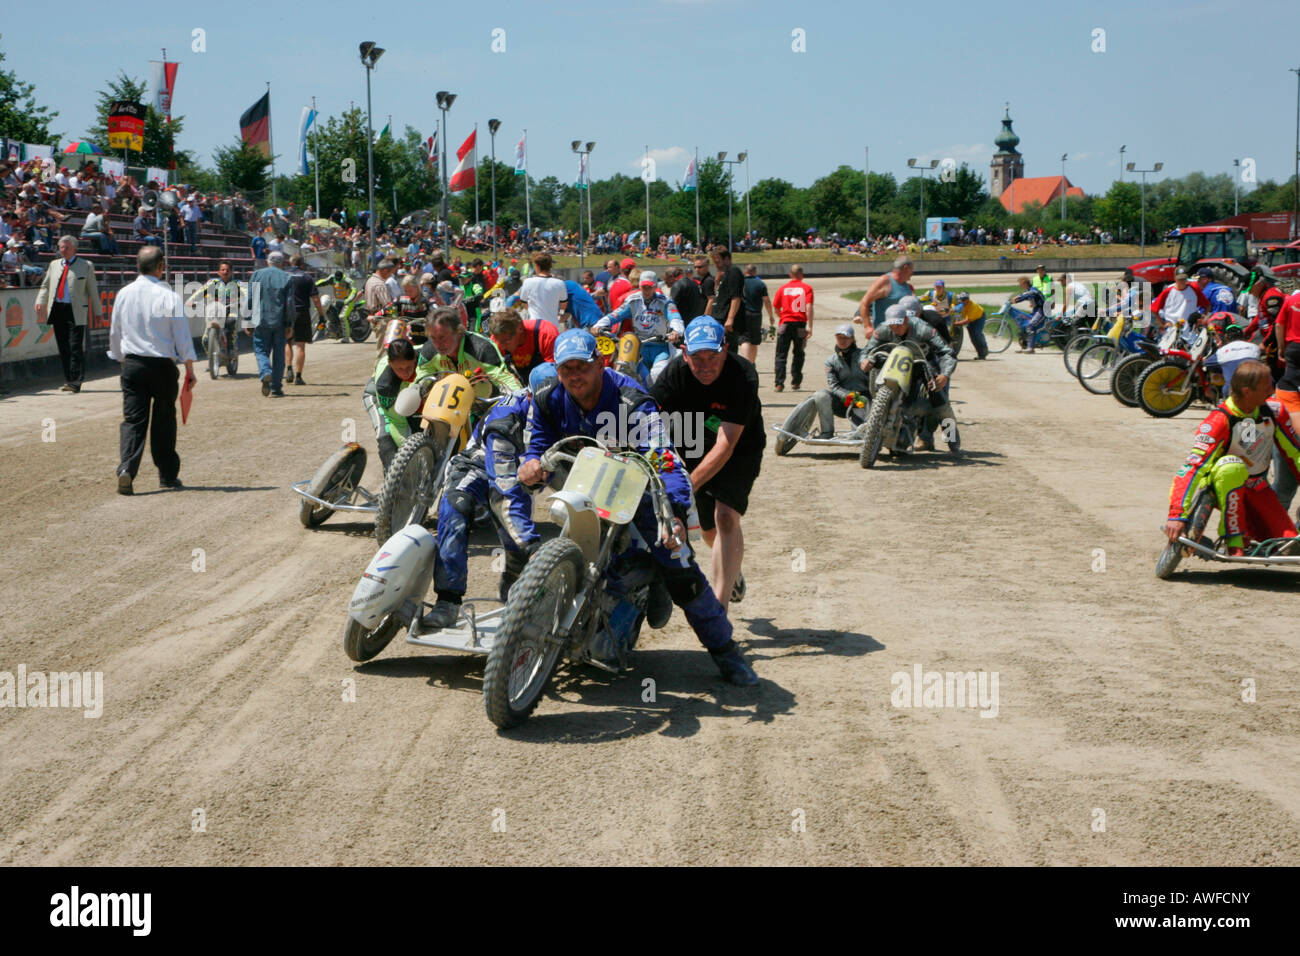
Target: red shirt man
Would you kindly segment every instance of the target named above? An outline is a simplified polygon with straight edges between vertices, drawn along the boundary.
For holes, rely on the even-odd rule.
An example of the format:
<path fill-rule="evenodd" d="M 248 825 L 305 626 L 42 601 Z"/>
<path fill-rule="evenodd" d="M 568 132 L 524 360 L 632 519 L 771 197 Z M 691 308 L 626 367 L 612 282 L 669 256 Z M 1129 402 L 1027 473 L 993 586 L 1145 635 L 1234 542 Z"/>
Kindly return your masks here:
<path fill-rule="evenodd" d="M 555 339 L 559 336 L 559 329 L 553 324 L 544 320 L 520 319 L 516 316 L 504 314 L 493 318 L 491 337 L 502 353 L 509 358 L 525 383 L 529 372 L 540 364 L 553 361 Z"/>
<path fill-rule="evenodd" d="M 1277 326 L 1282 337 L 1283 349 L 1293 343 L 1300 343 L 1300 290 L 1293 293 L 1284 300 L 1277 319 Z"/>
<path fill-rule="evenodd" d="M 811 332 L 811 308 L 814 296 L 813 289 L 803 281 L 803 271 L 801 266 L 795 265 L 790 268 L 790 281 L 779 288 L 773 299 L 773 305 L 779 314 L 781 326 L 791 322 L 805 323 L 807 332 Z"/>
<path fill-rule="evenodd" d="M 609 308 L 611 312 L 618 308 L 626 297 L 634 291 L 633 287 L 627 276 L 636 266 L 635 260 L 628 258 L 621 260 L 620 267 L 622 274 L 612 279 L 608 290 Z"/>

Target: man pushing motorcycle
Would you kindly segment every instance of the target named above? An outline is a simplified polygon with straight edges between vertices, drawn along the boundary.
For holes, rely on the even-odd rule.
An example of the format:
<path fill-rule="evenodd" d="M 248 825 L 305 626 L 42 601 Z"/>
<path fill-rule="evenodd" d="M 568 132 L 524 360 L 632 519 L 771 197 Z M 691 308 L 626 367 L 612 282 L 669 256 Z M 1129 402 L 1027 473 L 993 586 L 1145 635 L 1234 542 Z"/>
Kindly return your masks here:
<path fill-rule="evenodd" d="M 933 385 L 946 396 L 950 377 L 957 364 L 957 358 L 952 349 L 932 326 L 921 319 L 914 312 L 895 305 L 886 310 L 885 322 L 875 330 L 863 350 L 859 366 L 865 373 L 870 366 L 872 352 L 881 347 L 909 340 L 917 341 L 924 350 L 928 363 L 937 372 Z M 930 413 L 920 421 L 904 421 L 897 446 L 905 450 L 911 445 L 911 429 L 914 423 L 918 431 L 916 450 L 935 450 L 933 432 L 939 423 L 937 415 Z M 920 388 L 920 378 L 913 378 L 912 389 Z M 914 396 L 908 395 L 905 404 L 910 404 Z"/>
<path fill-rule="evenodd" d="M 743 686 L 755 685 L 759 680 L 733 637 L 732 626 L 688 545 L 685 523 L 691 504 L 690 480 L 678 464 L 657 404 L 634 379 L 601 365 L 595 337 L 585 330 L 575 329 L 564 332 L 556 341 L 554 352 L 559 381 L 541 387 L 535 397 L 529 421 L 532 434 L 517 476 L 526 485 L 539 485 L 547 476 L 540 463 L 541 456 L 561 438 L 574 435 L 601 436 L 608 444 L 625 446 L 658 462 L 674 515 L 671 534 L 659 537 L 656 518 L 649 496 L 643 496 L 632 522 L 634 544 L 616 561 L 616 570 L 609 582 L 609 593 L 625 597 L 650 570 L 657 573 L 673 603 L 682 608 L 688 622 L 727 682 Z M 608 441 L 609 427 L 614 422 L 619 433 L 616 441 Z"/>
<path fill-rule="evenodd" d="M 1296 477 L 1300 477 L 1300 437 L 1284 405 L 1269 398 L 1274 388 L 1268 365 L 1257 360 L 1242 361 L 1231 377 L 1229 397 L 1212 411 L 1197 428 L 1191 453 L 1173 480 L 1165 532 L 1171 543 L 1183 535 L 1198 493 L 1207 486 L 1213 490 L 1221 515 L 1220 531 L 1229 557 L 1243 556 L 1250 542 L 1296 536 L 1296 528 L 1266 478 L 1275 448 L 1280 451 L 1280 460 Z"/>

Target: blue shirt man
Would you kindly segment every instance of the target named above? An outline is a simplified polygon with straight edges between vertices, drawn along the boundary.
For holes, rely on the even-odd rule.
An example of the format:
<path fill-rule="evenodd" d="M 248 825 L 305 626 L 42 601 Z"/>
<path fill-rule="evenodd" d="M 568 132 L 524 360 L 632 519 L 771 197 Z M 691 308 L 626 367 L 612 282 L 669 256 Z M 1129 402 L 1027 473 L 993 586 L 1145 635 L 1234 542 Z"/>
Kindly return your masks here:
<path fill-rule="evenodd" d="M 1219 312 L 1236 313 L 1236 298 L 1234 292 L 1227 286 L 1212 279 L 1202 287 L 1202 294 L 1209 300 L 1212 313 Z M 1198 273 L 1198 281 L 1202 275 Z"/>
<path fill-rule="evenodd" d="M 572 315 L 577 326 L 583 328 L 589 328 L 601 319 L 601 311 L 594 299 L 587 290 L 574 280 L 564 280 L 567 292 L 567 304 L 566 311 Z"/>
<path fill-rule="evenodd" d="M 252 308 L 254 351 L 258 363 L 263 395 L 282 396 L 281 385 L 284 372 L 286 333 L 292 329 L 293 319 L 289 293 L 292 277 L 282 268 L 286 257 L 280 252 L 273 252 L 268 258 L 270 265 L 254 272 L 249 281 L 249 291 Z"/>

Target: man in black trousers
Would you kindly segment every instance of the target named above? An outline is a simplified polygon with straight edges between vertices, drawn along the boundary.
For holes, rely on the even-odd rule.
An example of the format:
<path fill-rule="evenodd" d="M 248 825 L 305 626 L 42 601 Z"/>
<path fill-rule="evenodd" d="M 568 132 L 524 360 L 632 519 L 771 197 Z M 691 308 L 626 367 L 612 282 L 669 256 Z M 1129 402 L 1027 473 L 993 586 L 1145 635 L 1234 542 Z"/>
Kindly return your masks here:
<path fill-rule="evenodd" d="M 120 430 L 120 463 L 117 470 L 118 494 L 133 495 L 133 482 L 143 456 L 146 432 L 149 432 L 151 457 L 160 474 L 162 488 L 182 489 L 179 477 L 180 459 L 176 452 L 176 405 L 179 375 L 175 363 L 184 362 L 187 384 L 192 389 L 197 381 L 193 368 L 196 356 L 182 298 L 162 280 L 165 264 L 162 248 L 145 245 L 136 257 L 139 277 L 117 294 L 111 319 L 109 358 L 120 362 L 124 417 Z"/>
<path fill-rule="evenodd" d="M 47 322 L 53 329 L 65 379 L 62 391 L 76 393 L 80 391 L 84 372 L 84 350 L 87 328 L 99 313 L 99 302 L 95 271 L 89 261 L 77 255 L 78 238 L 66 234 L 58 240 L 59 257 L 51 262 L 41 283 L 35 302 L 35 310 L 39 322 Z"/>

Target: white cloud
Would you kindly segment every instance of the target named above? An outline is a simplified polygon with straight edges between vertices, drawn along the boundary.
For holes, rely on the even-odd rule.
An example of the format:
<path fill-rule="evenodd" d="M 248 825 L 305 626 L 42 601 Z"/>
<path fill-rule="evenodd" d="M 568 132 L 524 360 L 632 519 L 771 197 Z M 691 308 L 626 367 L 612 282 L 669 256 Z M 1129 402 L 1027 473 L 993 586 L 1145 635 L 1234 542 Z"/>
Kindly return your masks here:
<path fill-rule="evenodd" d="M 992 146 L 984 143 L 956 144 L 924 154 L 922 158 L 928 159 L 933 158 L 943 160 L 951 157 L 958 166 L 965 162 L 974 167 L 987 164 L 995 151 Z"/>
<path fill-rule="evenodd" d="M 683 175 L 687 164 L 693 155 L 691 151 L 679 146 L 664 149 L 650 149 L 648 154 L 654 161 L 658 170 L 660 178 L 670 179 Z M 635 170 L 639 173 L 642 167 L 643 156 L 639 154 L 625 165 Z"/>

